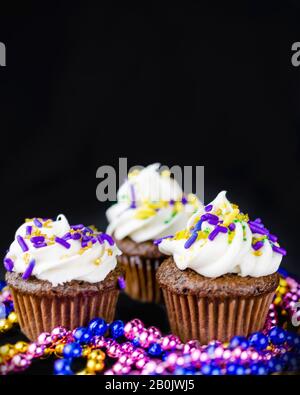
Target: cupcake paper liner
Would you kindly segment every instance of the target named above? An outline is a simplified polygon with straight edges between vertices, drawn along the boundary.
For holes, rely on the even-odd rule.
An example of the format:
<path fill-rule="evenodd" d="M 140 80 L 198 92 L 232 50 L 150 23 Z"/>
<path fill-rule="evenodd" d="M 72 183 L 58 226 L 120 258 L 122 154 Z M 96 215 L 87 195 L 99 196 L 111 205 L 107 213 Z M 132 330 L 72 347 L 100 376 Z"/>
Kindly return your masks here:
<path fill-rule="evenodd" d="M 132 298 L 144 302 L 150 302 L 159 303 L 163 301 L 162 294 L 156 279 L 156 272 L 159 266 L 164 259 L 163 256 L 161 259 L 153 258 L 145 258 L 138 256 L 130 256 L 123 254 L 117 258 L 125 270 L 126 287 L 125 292 Z"/>
<path fill-rule="evenodd" d="M 251 333 L 262 330 L 266 320 L 267 314 L 275 292 L 268 293 L 257 296 L 249 297 L 242 297 L 218 299 L 214 299 L 207 297 L 198 297 L 195 295 L 180 295 L 163 288 L 163 294 L 168 314 L 169 323 L 171 328 L 171 332 L 179 336 L 182 341 L 197 340 L 202 344 L 206 344 L 212 340 L 218 340 L 224 342 L 228 341 L 235 335 L 246 336 Z"/>
<path fill-rule="evenodd" d="M 71 297 L 55 297 L 41 296 L 34 294 L 24 293 L 11 287 L 14 304 L 18 317 L 21 330 L 30 340 L 35 341 L 41 332 L 50 332 L 54 328 L 61 325 L 71 330 L 79 326 L 86 326 L 90 320 L 96 317 L 100 317 L 109 322 L 113 321 L 119 290 L 110 290 L 87 295 L 81 294 Z"/>

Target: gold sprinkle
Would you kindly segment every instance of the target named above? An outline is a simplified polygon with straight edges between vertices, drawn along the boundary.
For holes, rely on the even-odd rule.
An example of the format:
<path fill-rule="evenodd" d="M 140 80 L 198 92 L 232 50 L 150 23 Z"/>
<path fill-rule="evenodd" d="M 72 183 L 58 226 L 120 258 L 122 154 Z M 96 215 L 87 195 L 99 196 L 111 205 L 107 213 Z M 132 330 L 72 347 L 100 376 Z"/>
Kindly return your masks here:
<path fill-rule="evenodd" d="M 256 256 L 261 256 L 262 255 L 262 251 L 260 250 L 256 250 L 258 251 L 253 251 L 252 254 Z"/>
<path fill-rule="evenodd" d="M 30 259 L 30 255 L 27 251 L 25 254 L 24 252 L 23 258 L 26 264 L 29 264 Z"/>
<path fill-rule="evenodd" d="M 128 179 L 131 179 L 137 176 L 140 172 L 140 170 L 136 169 L 134 170 L 128 174 Z"/>
<path fill-rule="evenodd" d="M 136 213 L 135 216 L 136 219 L 146 219 L 150 217 L 155 215 L 156 211 L 154 209 L 148 208 L 139 208 Z"/>
<path fill-rule="evenodd" d="M 248 222 L 249 220 L 248 214 L 239 213 L 236 217 L 236 219 L 240 220 L 238 221 Z"/>
<path fill-rule="evenodd" d="M 113 253 L 111 249 L 107 249 L 107 254 L 110 256 L 112 256 Z"/>
<path fill-rule="evenodd" d="M 207 233 L 203 231 L 199 231 L 198 234 L 197 240 L 203 239 L 207 239 L 208 237 L 208 233 Z"/>
<path fill-rule="evenodd" d="M 89 246 L 84 247 L 80 248 L 80 250 L 78 252 L 79 255 L 82 255 L 85 251 L 89 249 Z"/>
<path fill-rule="evenodd" d="M 164 177 L 170 177 L 171 176 L 171 172 L 169 170 L 165 170 L 161 172 L 161 176 Z"/>
<path fill-rule="evenodd" d="M 49 224 L 53 222 L 51 221 L 53 220 L 49 219 L 47 220 L 43 223 L 43 227 L 48 228 L 52 228 L 52 225 Z"/>
<path fill-rule="evenodd" d="M 239 209 L 234 209 L 232 212 L 224 216 L 224 220 L 223 224 L 224 226 L 228 226 L 236 217 L 239 213 Z"/>
<path fill-rule="evenodd" d="M 101 260 L 102 259 L 98 258 L 94 260 L 94 264 L 98 266 L 99 264 L 100 266 L 101 261 Z"/>
<path fill-rule="evenodd" d="M 174 206 L 176 211 L 182 211 L 183 207 L 183 206 L 182 202 L 177 201 Z"/>
<path fill-rule="evenodd" d="M 95 225 L 89 225 L 89 228 L 95 232 L 96 233 L 100 232 L 99 231 Z"/>
<path fill-rule="evenodd" d="M 193 221 L 194 226 L 200 219 L 200 216 L 196 216 L 194 219 L 194 223 Z"/>
<path fill-rule="evenodd" d="M 228 242 L 230 245 L 232 241 L 235 236 L 235 231 L 232 231 L 228 233 Z"/>
<path fill-rule="evenodd" d="M 198 201 L 197 197 L 193 194 L 189 193 L 191 194 L 188 194 L 187 198 L 188 202 L 192 204 L 194 203 L 198 203 Z"/>
<path fill-rule="evenodd" d="M 174 239 L 175 240 L 188 239 L 190 235 L 189 231 L 185 229 L 186 230 L 183 230 L 176 232 Z"/>

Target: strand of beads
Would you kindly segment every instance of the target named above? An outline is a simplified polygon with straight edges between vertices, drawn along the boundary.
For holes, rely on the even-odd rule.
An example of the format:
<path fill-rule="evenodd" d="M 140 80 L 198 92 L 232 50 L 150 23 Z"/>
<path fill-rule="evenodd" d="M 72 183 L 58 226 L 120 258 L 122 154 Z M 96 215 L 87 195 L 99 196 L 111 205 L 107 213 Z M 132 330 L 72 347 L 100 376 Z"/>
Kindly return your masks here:
<path fill-rule="evenodd" d="M 0 374 L 4 374 L 23 371 L 28 368 L 34 359 L 42 359 L 52 355 L 58 358 L 54 364 L 54 373 L 59 375 L 104 373 L 108 375 L 113 374 L 154 374 L 158 375 L 171 374 L 233 375 L 250 374 L 272 374 L 285 371 L 295 371 L 300 369 L 300 338 L 296 333 L 285 330 L 295 312 L 295 303 L 299 300 L 300 286 L 298 282 L 287 274 L 282 272 L 278 289 L 274 301 L 271 305 L 263 331 L 252 334 L 247 338 L 236 336 L 228 343 L 223 343 L 216 341 L 211 342 L 207 345 L 201 345 L 196 341 L 190 341 L 184 344 L 174 335 L 162 336 L 161 332 L 155 327 L 146 328 L 139 319 L 132 320 L 125 325 L 121 320 L 115 321 L 109 325 L 101 318 L 93 319 L 87 327 L 81 327 L 71 331 L 61 327 L 54 328 L 51 333 L 41 333 L 36 342 L 30 343 L 19 341 L 15 345 L 7 344 L 0 347 Z M 0 301 L 5 307 L 4 316 L 5 320 L 17 321 L 13 307 L 11 293 L 2 281 L 0 291 Z M 75 360 L 85 358 L 85 367 L 76 372 L 74 368 Z M 104 372 L 106 359 L 111 366 Z"/>
<path fill-rule="evenodd" d="M 274 300 L 274 303 L 277 308 L 282 321 L 284 326 L 286 326 L 295 314 L 299 323 L 300 316 L 300 310 L 298 306 L 298 311 L 295 307 L 296 303 L 300 301 L 300 283 L 293 278 L 285 271 L 282 268 L 280 271 L 281 275 L 280 280 L 280 284 L 276 293 L 276 296 Z"/>
<path fill-rule="evenodd" d="M 0 281 L 0 333 L 3 333 L 11 329 L 17 322 L 17 316 L 15 312 L 14 311 L 13 303 L 11 294 L 9 290 L 4 281 Z"/>
<path fill-rule="evenodd" d="M 287 371 L 294 371 L 300 368 L 300 337 L 279 327 L 274 326 L 268 330 L 251 334 L 248 338 L 236 336 L 227 344 L 216 341 L 211 342 L 207 345 L 202 346 L 196 341 L 191 341 L 183 345 L 175 335 L 162 336 L 156 328 L 152 327 L 146 329 L 140 320 L 136 319 L 126 324 L 124 331 L 125 336 L 130 342 L 125 343 L 127 347 L 122 347 L 122 352 L 117 357 L 117 362 L 104 374 L 192 374 L 215 375 L 227 374 L 231 375 L 254 374 L 259 375 Z"/>

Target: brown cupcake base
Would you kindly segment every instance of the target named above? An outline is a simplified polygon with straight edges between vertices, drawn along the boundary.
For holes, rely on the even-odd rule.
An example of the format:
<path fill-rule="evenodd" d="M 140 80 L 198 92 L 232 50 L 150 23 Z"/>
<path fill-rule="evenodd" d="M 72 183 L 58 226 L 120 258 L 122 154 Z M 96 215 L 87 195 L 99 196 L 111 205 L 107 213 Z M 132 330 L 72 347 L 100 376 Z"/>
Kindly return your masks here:
<path fill-rule="evenodd" d="M 118 261 L 123 267 L 125 271 L 126 286 L 125 291 L 131 298 L 144 302 L 149 302 L 160 303 L 162 300 L 162 296 L 161 291 L 156 280 L 156 272 L 162 260 L 157 259 L 143 258 L 136 256 L 126 256 L 124 254 L 118 257 Z"/>
<path fill-rule="evenodd" d="M 246 336 L 253 332 L 259 331 L 263 328 L 269 308 L 273 298 L 274 293 L 248 298 L 239 297 L 235 298 L 219 299 L 215 299 L 203 297 L 198 297 L 194 295 L 179 295 L 168 290 L 164 289 L 163 293 L 168 314 L 169 321 L 172 333 L 176 334 L 185 342 L 189 340 L 196 339 L 205 344 L 212 340 L 218 340 L 224 342 L 228 341 L 235 335 Z"/>
<path fill-rule="evenodd" d="M 161 291 L 156 280 L 156 273 L 159 266 L 165 258 L 156 245 L 154 245 L 152 241 L 148 241 L 141 243 L 135 243 L 132 239 L 126 238 L 123 240 L 116 240 L 118 246 L 123 253 L 122 255 L 118 256 L 118 261 L 122 266 L 125 272 L 126 285 L 125 292 L 133 299 L 143 302 L 148 302 L 161 303 L 163 300 Z"/>
<path fill-rule="evenodd" d="M 111 322 L 114 318 L 119 291 L 117 284 L 118 277 L 122 272 L 119 267 L 107 276 L 105 280 L 101 282 L 93 284 L 77 281 L 73 281 L 64 285 L 54 287 L 47 281 L 39 280 L 34 277 L 24 281 L 18 273 L 7 273 L 6 279 L 11 290 L 15 308 L 18 318 L 21 330 L 30 340 L 35 341 L 41 332 L 50 332 L 54 328 L 61 325 L 71 330 L 79 326 L 86 326 L 90 320 L 96 317 L 104 318 L 107 322 Z"/>
<path fill-rule="evenodd" d="M 171 331 L 180 337 L 183 342 L 194 339 L 204 344 L 212 340 L 228 341 L 235 335 L 246 336 L 253 332 L 263 329 L 269 308 L 279 282 L 279 277 L 277 273 L 257 278 L 239 276 L 235 274 L 228 274 L 215 279 L 202 276 L 190 269 L 179 270 L 171 256 L 163 262 L 157 272 L 157 280 L 162 289 L 167 310 Z"/>
<path fill-rule="evenodd" d="M 61 325 L 69 329 L 73 329 L 79 326 L 85 326 L 93 318 L 100 317 L 109 322 L 113 321 L 119 291 L 110 291 L 87 296 L 83 295 L 75 297 L 71 299 L 58 297 L 54 298 L 40 297 L 36 295 L 23 294 L 12 288 L 11 289 L 15 307 L 18 317 L 21 330 L 29 339 L 33 341 L 37 339 L 38 335 L 42 332 L 50 332 L 54 328 Z"/>

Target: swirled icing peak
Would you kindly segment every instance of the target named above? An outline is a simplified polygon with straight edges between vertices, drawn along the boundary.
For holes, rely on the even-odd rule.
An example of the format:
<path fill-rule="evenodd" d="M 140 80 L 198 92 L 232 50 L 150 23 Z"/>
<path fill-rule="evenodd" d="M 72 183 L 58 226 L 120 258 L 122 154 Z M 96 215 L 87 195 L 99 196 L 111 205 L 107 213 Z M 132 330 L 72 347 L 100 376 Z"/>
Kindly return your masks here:
<path fill-rule="evenodd" d="M 271 274 L 276 272 L 286 251 L 280 247 L 276 236 L 270 233 L 259 218 L 251 222 L 247 214 L 243 214 L 235 204 L 231 204 L 226 197 L 226 191 L 221 191 L 209 205 L 200 208 L 190 219 L 185 229 L 175 233 L 173 237 L 164 238 L 157 241 L 160 251 L 168 255 L 173 255 L 176 265 L 182 270 L 189 268 L 206 277 L 218 277 L 228 273 L 237 273 L 242 276 L 248 276 L 257 277 Z"/>
<path fill-rule="evenodd" d="M 109 223 L 106 233 L 113 234 L 116 239 L 119 240 L 129 237 L 136 242 L 141 242 L 158 238 L 163 237 L 169 234 L 173 234 L 184 226 L 193 213 L 198 210 L 201 204 L 195 195 L 185 196 L 179 185 L 170 175 L 168 171 L 159 172 L 160 164 L 153 164 L 139 171 L 136 170 L 129 174 L 128 178 L 118 191 L 118 202 L 107 210 L 107 216 Z"/>
<path fill-rule="evenodd" d="M 39 279 L 51 282 L 53 286 L 74 280 L 79 280 L 94 283 L 104 280 L 110 271 L 114 269 L 117 263 L 116 257 L 120 253 L 113 240 L 110 236 L 104 233 L 100 233 L 93 227 L 86 227 L 81 224 L 70 226 L 64 215 L 59 215 L 55 221 L 50 219 L 34 218 L 26 221 L 16 232 L 15 239 L 11 245 L 4 259 L 4 265 L 7 270 L 22 273 L 22 277 L 25 281 L 32 275 Z"/>

